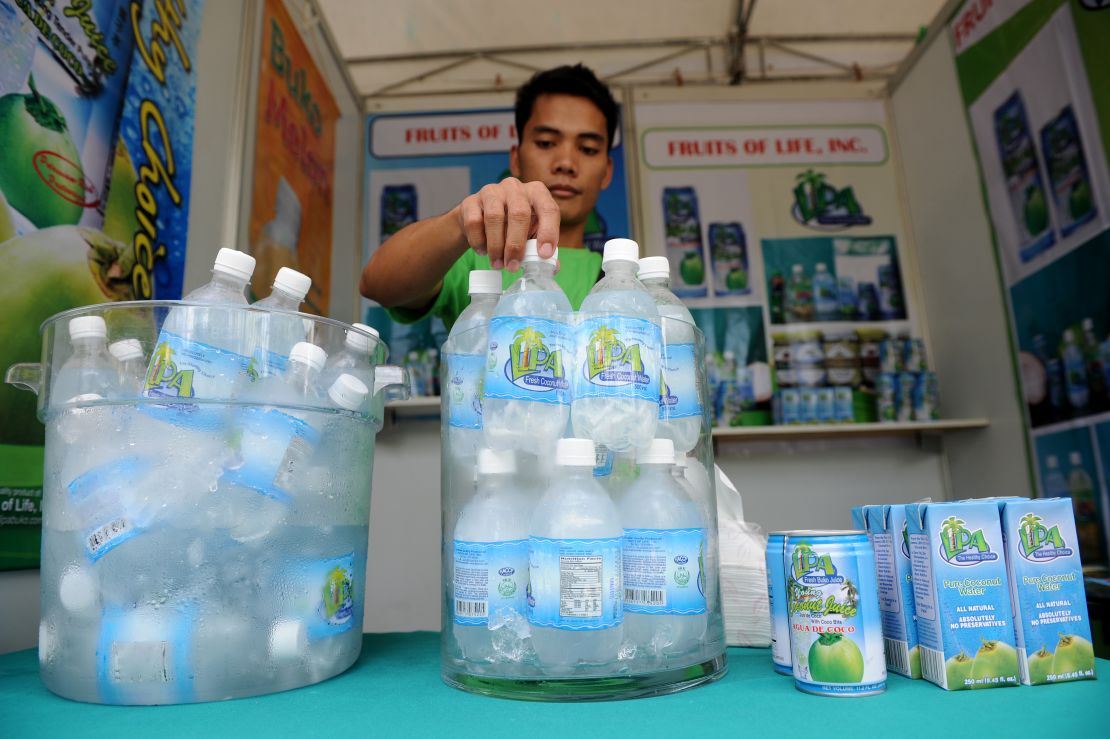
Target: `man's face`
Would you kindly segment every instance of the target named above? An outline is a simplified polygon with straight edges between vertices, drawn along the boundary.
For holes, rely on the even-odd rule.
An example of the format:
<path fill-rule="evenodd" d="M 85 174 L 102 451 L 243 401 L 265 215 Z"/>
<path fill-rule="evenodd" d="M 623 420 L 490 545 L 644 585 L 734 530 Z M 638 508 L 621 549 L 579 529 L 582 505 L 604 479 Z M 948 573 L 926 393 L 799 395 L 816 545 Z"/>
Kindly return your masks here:
<path fill-rule="evenodd" d="M 541 181 L 546 185 L 560 208 L 563 226 L 583 224 L 595 206 L 600 191 L 608 187 L 612 177 L 612 162 L 609 156 L 606 120 L 600 109 L 586 98 L 563 94 L 543 94 L 536 99 L 531 116 L 525 125 L 520 144 L 512 147 L 510 154 L 510 165 L 513 175 L 523 181 Z"/>

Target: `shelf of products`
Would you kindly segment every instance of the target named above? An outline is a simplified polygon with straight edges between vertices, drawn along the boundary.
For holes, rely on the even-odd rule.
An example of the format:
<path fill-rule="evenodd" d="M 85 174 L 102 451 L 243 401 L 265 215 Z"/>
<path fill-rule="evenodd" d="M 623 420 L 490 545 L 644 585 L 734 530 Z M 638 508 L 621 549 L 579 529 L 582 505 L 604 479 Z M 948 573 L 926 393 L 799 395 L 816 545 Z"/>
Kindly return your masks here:
<path fill-rule="evenodd" d="M 989 426 L 989 420 L 984 418 L 970 418 L 915 422 L 800 425 L 756 426 L 729 428 L 714 428 L 711 433 L 715 440 L 755 441 L 858 437 L 869 437 L 930 434 L 985 428 Z"/>

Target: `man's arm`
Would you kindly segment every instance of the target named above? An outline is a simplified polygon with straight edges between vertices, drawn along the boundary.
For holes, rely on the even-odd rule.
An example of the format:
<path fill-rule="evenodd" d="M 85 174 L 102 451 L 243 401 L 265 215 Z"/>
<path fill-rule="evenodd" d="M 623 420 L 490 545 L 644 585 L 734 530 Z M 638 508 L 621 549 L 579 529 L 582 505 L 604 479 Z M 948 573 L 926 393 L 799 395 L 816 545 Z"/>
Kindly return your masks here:
<path fill-rule="evenodd" d="M 387 307 L 400 307 L 415 310 L 426 310 L 438 297 L 444 275 L 468 247 L 480 254 L 488 254 L 493 268 L 515 271 L 523 258 L 524 243 L 532 234 L 539 241 L 541 256 L 550 256 L 558 242 L 560 219 L 560 211 L 549 191 L 541 182 L 522 183 L 514 178 L 507 178 L 500 183 L 488 185 L 465 199 L 448 213 L 411 224 L 392 236 L 378 248 L 363 270 L 360 281 L 360 294 Z"/>

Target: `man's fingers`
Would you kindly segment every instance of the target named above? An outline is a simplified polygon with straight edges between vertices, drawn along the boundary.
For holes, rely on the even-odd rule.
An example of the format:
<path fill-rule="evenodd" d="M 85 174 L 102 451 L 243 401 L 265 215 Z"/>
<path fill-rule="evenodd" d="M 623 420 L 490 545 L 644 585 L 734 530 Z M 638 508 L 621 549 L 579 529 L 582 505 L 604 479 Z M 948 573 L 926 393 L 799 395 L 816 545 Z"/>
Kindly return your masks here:
<path fill-rule="evenodd" d="M 471 248 L 479 255 L 486 254 L 486 241 L 484 221 L 480 199 L 475 194 L 463 200 L 460 206 L 460 217 L 463 231 L 466 239 Z"/>
<path fill-rule="evenodd" d="M 532 211 L 535 215 L 535 237 L 538 243 L 539 253 L 542 258 L 550 257 L 558 243 L 560 224 L 560 209 L 546 186 L 539 182 L 531 182 L 525 187 L 531 206 Z"/>
<path fill-rule="evenodd" d="M 486 249 L 493 269 L 501 269 L 504 265 L 504 242 L 506 222 L 506 206 L 504 194 L 501 188 L 495 185 L 487 185 L 480 190 L 478 194 L 481 201 Z"/>
<path fill-rule="evenodd" d="M 532 222 L 532 210 L 530 202 L 522 188 L 517 186 L 511 188 L 506 200 L 506 213 L 507 221 L 506 226 L 503 258 L 507 269 L 515 272 L 519 267 L 524 255 L 524 247 Z"/>

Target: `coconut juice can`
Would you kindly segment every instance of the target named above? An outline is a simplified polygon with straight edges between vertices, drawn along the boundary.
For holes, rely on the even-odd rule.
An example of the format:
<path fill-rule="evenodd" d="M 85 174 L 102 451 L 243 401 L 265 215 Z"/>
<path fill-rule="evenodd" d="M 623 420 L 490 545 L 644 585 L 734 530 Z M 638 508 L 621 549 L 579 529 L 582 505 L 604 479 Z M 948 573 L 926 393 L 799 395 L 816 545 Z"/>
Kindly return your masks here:
<path fill-rule="evenodd" d="M 787 532 L 773 532 L 768 535 L 766 562 L 771 623 L 771 650 L 774 672 L 786 675 L 792 675 L 790 647 L 790 634 L 787 611 L 785 570 L 784 563 L 784 546 Z"/>
<path fill-rule="evenodd" d="M 873 548 L 864 531 L 796 531 L 787 533 L 784 548 L 788 615 L 791 645 L 791 659 L 796 688 L 804 692 L 835 697 L 851 697 L 878 694 L 886 688 L 886 670 Z"/>

